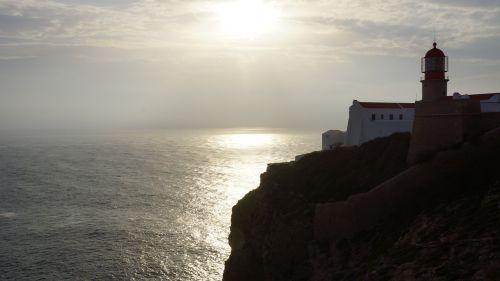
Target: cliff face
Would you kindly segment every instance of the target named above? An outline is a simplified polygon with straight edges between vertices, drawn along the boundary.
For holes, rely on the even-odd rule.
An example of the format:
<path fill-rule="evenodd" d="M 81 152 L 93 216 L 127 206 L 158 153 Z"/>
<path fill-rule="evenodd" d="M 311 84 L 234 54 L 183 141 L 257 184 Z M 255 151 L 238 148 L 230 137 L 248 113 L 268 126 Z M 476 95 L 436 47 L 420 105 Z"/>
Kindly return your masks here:
<path fill-rule="evenodd" d="M 453 198 L 449 201 L 440 203 L 419 213 L 408 222 L 403 222 L 396 220 L 387 220 L 368 231 L 360 232 L 353 238 L 340 241 L 335 246 L 338 252 L 333 255 L 326 253 L 309 259 L 315 264 L 314 275 L 305 280 L 490 280 L 500 280 L 500 239 L 499 235 L 500 211 L 499 207 L 500 197 L 500 184 L 497 182 L 485 185 L 474 186 L 471 190 Z"/>
<path fill-rule="evenodd" d="M 233 251 L 226 264 L 223 281 L 239 280 L 419 280 L 500 280 L 500 146 L 500 132 L 493 137 L 461 146 L 409 169 L 405 163 L 410 135 L 399 134 L 367 143 L 359 147 L 340 148 L 330 151 L 312 153 L 295 162 L 270 165 L 265 173 L 261 175 L 261 184 L 257 189 L 249 193 L 234 206 L 229 241 Z M 369 199 L 365 212 L 356 221 L 365 221 L 382 208 L 380 202 L 391 205 L 382 215 L 372 216 L 377 220 L 342 232 L 343 225 L 330 219 L 331 213 L 318 211 L 318 206 L 333 206 L 335 210 L 347 201 L 362 202 L 356 199 L 379 193 L 387 186 L 387 182 L 398 183 L 388 186 L 417 191 L 403 204 L 391 204 L 391 193 L 383 192 L 383 200 Z M 417 187 L 426 184 L 421 193 Z M 326 213 L 326 219 L 321 218 Z"/>
<path fill-rule="evenodd" d="M 397 134 L 390 138 L 378 139 L 359 147 L 347 148 L 338 148 L 332 151 L 316 152 L 307 155 L 296 162 L 269 165 L 267 171 L 261 175 L 261 184 L 257 189 L 249 193 L 234 206 L 233 210 L 229 242 L 232 248 L 232 253 L 226 264 L 223 280 L 306 280 L 313 274 L 313 267 L 309 257 L 309 250 L 313 237 L 313 222 L 314 210 L 317 203 L 344 200 L 351 194 L 365 192 L 406 169 L 406 154 L 409 142 L 409 134 Z"/>

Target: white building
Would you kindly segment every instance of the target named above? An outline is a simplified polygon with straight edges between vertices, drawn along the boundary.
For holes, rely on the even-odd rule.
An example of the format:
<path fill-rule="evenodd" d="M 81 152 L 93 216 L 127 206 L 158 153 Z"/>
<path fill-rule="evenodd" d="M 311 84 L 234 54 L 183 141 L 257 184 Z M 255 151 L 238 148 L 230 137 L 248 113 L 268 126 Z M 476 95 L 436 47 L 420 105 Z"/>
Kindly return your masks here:
<path fill-rule="evenodd" d="M 345 142 L 345 137 L 346 133 L 342 131 L 338 130 L 328 130 L 322 134 L 322 150 L 330 150 L 337 146 L 343 145 Z"/>
<path fill-rule="evenodd" d="M 500 112 L 500 93 L 479 94 L 469 95 L 462 95 L 456 92 L 450 97 L 454 100 L 466 99 L 471 99 L 480 100 L 481 112 L 485 113 L 488 112 Z"/>
<path fill-rule="evenodd" d="M 387 136 L 397 132 L 411 132 L 415 113 L 415 103 L 395 103 L 373 102 L 359 102 L 355 99 L 349 109 L 349 118 L 345 141 L 345 145 L 359 145 L 375 138 Z"/>
<path fill-rule="evenodd" d="M 463 141 L 468 137 L 477 133 L 481 130 L 486 131 L 500 126 L 500 93 L 468 95 L 461 95 L 457 92 L 451 96 L 447 96 L 447 85 L 449 80 L 446 74 L 448 70 L 448 58 L 443 51 L 437 48 L 434 41 L 433 48 L 429 50 L 421 61 L 421 71 L 425 74 L 421 81 L 422 85 L 422 100 L 410 103 L 360 102 L 355 99 L 349 109 L 349 118 L 344 145 L 359 145 L 376 138 L 388 136 L 397 132 L 412 132 L 409 154 L 410 162 L 415 161 L 419 156 Z M 323 134 L 323 149 L 330 147 L 336 143 L 333 139 L 333 133 L 328 131 Z"/>
<path fill-rule="evenodd" d="M 415 112 L 415 103 L 395 103 L 373 102 L 360 102 L 355 99 L 349 109 L 349 118 L 347 131 L 345 135 L 344 145 L 359 145 L 375 138 L 387 136 L 397 132 L 412 132 L 413 123 Z M 447 99 L 474 99 L 480 101 L 481 108 L 481 112 L 500 112 L 500 93 L 465 95 L 461 95 L 455 92 L 452 96 L 448 96 Z M 331 130 L 324 133 L 322 137 L 323 141 L 323 150 L 328 149 L 324 147 L 339 142 L 336 138 L 333 142 Z"/>

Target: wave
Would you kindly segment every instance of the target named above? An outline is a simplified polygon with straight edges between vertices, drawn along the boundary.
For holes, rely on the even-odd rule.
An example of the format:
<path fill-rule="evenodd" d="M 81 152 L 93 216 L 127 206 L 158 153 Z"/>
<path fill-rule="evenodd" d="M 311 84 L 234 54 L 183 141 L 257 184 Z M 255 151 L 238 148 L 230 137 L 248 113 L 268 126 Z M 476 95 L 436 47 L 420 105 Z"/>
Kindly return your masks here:
<path fill-rule="evenodd" d="M 16 213 L 10 212 L 2 212 L 4 213 L 0 213 L 0 219 L 3 218 L 7 218 L 7 219 L 16 217 Z"/>

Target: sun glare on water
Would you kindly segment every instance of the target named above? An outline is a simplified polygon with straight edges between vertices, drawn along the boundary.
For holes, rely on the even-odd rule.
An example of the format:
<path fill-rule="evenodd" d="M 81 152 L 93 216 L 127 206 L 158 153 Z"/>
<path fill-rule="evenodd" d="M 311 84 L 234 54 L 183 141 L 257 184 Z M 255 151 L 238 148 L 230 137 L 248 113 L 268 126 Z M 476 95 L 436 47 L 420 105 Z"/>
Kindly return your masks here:
<path fill-rule="evenodd" d="M 215 10 L 221 33 L 232 38 L 252 38 L 265 33 L 269 33 L 275 31 L 277 24 L 278 13 L 275 7 L 271 4 L 267 2 L 258 0 L 240 0 L 236 1 L 227 1 L 217 5 Z"/>
<path fill-rule="evenodd" d="M 269 145 L 274 141 L 274 135 L 270 134 L 260 134 L 244 133 L 242 134 L 234 134 L 222 135 L 219 140 L 219 142 L 223 147 L 241 149 L 254 148 Z"/>

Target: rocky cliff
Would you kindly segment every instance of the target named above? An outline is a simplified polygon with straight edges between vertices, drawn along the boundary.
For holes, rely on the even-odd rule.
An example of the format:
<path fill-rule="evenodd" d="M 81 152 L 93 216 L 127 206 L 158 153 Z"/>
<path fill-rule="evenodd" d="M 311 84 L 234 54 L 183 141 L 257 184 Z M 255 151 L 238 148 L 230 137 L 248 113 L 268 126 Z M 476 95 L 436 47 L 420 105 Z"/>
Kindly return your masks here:
<path fill-rule="evenodd" d="M 444 153 L 413 167 L 407 167 L 406 162 L 409 140 L 409 134 L 397 134 L 390 137 L 372 141 L 359 147 L 337 148 L 332 151 L 314 152 L 294 162 L 269 165 L 267 171 L 261 175 L 261 186 L 249 193 L 234 206 L 229 241 L 233 252 L 226 263 L 224 281 L 267 280 L 448 280 L 499 280 L 500 248 L 500 159 L 500 140 L 494 137 L 455 147 L 453 151 Z M 347 226 L 334 219 L 343 203 L 349 205 L 340 209 L 356 219 Z M 415 196 L 406 195 L 398 199 L 387 192 L 398 186 Z M 354 212 L 353 206 L 363 206 L 364 212 Z"/>

